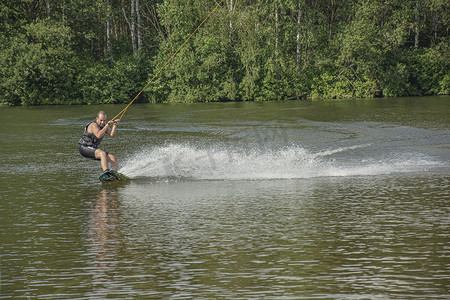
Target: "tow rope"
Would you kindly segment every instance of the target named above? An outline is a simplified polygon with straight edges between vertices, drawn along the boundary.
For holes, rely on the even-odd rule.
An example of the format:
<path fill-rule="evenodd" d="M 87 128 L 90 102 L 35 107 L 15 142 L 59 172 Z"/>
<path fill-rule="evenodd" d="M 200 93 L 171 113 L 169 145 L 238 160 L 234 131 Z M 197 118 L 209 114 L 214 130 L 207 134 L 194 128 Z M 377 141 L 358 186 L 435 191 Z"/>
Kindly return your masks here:
<path fill-rule="evenodd" d="M 199 29 L 206 21 L 219 6 L 224 0 L 221 0 L 215 7 L 201 23 L 192 33 L 178 49 L 166 62 L 152 78 L 144 87 L 132 100 L 126 107 L 113 118 L 111 119 L 114 120 L 120 116 L 119 120 L 121 120 L 123 116 L 127 110 L 131 105 L 141 94 L 157 76 L 166 66 L 176 55 L 189 40 Z"/>

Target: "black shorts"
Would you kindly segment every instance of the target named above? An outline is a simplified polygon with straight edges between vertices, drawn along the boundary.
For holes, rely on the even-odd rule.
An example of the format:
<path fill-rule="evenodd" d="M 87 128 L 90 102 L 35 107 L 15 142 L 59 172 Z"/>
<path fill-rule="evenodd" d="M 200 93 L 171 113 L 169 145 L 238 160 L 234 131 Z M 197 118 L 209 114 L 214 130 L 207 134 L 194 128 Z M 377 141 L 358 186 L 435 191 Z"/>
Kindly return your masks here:
<path fill-rule="evenodd" d="M 89 158 L 95 160 L 101 160 L 97 158 L 95 158 L 95 151 L 98 149 L 90 146 L 86 146 L 79 144 L 79 151 L 82 156 L 86 158 Z M 107 155 L 109 153 L 105 151 Z"/>

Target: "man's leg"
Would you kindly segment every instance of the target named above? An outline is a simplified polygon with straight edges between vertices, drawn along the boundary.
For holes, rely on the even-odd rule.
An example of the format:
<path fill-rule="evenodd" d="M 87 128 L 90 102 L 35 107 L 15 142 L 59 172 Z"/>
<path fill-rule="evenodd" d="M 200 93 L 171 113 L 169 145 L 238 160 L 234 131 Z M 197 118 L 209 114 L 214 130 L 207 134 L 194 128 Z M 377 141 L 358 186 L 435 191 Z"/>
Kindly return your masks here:
<path fill-rule="evenodd" d="M 108 169 L 108 154 L 104 151 L 100 149 L 96 149 L 95 152 L 95 158 L 100 159 L 101 163 L 102 170 L 105 171 Z"/>
<path fill-rule="evenodd" d="M 107 157 L 108 162 L 112 163 L 111 164 L 111 169 L 115 170 L 116 171 L 118 170 L 118 166 L 116 157 L 114 155 L 110 154 L 108 154 Z"/>

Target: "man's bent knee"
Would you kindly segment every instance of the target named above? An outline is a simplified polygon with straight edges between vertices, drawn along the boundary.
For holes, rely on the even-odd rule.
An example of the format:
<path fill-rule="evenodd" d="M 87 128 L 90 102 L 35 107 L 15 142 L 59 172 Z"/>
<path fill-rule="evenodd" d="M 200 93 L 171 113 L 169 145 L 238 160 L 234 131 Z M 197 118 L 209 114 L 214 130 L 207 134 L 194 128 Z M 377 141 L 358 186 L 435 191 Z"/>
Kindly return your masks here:
<path fill-rule="evenodd" d="M 105 151 L 98 149 L 97 149 L 95 153 L 97 155 L 95 156 L 101 159 L 107 158 L 108 155 L 107 154 Z"/>

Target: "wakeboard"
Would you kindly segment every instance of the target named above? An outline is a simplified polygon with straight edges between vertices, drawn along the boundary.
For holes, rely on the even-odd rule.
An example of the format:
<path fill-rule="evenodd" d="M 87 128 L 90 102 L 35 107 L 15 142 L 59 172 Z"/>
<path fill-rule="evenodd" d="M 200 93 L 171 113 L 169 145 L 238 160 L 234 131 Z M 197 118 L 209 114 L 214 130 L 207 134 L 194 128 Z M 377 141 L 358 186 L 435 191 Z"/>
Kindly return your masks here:
<path fill-rule="evenodd" d="M 103 183 L 110 182 L 125 181 L 130 179 L 125 175 L 113 170 L 108 170 L 99 176 L 99 180 Z"/>

